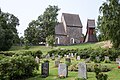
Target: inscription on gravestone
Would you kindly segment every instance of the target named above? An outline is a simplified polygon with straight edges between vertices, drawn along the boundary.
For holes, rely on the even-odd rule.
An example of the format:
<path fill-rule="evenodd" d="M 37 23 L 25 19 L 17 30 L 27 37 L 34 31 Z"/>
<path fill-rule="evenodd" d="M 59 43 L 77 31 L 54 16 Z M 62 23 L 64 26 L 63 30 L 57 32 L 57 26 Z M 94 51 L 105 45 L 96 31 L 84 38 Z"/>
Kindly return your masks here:
<path fill-rule="evenodd" d="M 41 68 L 41 76 L 44 78 L 49 76 L 49 61 L 45 61 L 47 62 L 42 63 Z"/>
<path fill-rule="evenodd" d="M 68 75 L 68 68 L 66 64 L 60 63 L 58 69 L 58 76 L 61 77 L 67 77 Z"/>
<path fill-rule="evenodd" d="M 79 63 L 78 68 L 78 78 L 87 79 L 87 75 L 86 64 L 84 62 L 80 62 L 82 63 Z"/>

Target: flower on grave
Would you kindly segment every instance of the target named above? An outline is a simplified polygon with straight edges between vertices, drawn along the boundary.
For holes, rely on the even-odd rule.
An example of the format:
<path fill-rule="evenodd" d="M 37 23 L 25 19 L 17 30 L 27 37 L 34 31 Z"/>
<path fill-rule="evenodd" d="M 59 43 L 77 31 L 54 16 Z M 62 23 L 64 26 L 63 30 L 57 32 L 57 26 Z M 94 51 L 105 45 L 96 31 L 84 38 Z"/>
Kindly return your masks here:
<path fill-rule="evenodd" d="M 118 69 L 120 69 L 120 66 L 118 66 Z"/>

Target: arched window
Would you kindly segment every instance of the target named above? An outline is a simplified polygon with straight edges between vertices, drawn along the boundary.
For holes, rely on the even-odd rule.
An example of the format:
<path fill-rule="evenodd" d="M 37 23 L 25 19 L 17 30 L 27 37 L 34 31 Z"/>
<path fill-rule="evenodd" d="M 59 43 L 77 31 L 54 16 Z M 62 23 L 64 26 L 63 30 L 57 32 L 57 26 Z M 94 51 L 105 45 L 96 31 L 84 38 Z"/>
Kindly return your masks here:
<path fill-rule="evenodd" d="M 59 37 L 56 37 L 55 41 L 57 45 L 58 43 L 59 45 Z"/>
<path fill-rule="evenodd" d="M 74 44 L 74 38 L 71 38 L 70 40 L 70 44 Z"/>

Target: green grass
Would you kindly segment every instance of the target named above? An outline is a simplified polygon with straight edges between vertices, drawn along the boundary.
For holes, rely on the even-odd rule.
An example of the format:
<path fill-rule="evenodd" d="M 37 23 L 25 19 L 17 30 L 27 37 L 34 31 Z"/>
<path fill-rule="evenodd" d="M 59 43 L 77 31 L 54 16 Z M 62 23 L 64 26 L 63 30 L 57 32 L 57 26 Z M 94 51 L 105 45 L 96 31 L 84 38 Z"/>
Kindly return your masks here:
<path fill-rule="evenodd" d="M 88 43 L 84 44 L 75 45 L 67 46 L 59 46 L 51 48 L 52 47 L 40 46 L 30 46 L 30 47 L 27 51 L 24 46 L 20 47 L 22 46 L 13 46 L 9 51 L 15 52 L 28 51 L 33 51 L 40 50 L 45 54 L 49 51 L 51 50 L 60 48 L 65 49 L 74 49 L 78 48 L 79 49 L 90 48 L 90 47 L 94 48 L 98 48 L 99 46 L 93 43 Z"/>
<path fill-rule="evenodd" d="M 32 46 L 27 50 L 24 49 L 24 45 L 23 47 L 17 46 L 13 46 L 9 51 L 17 52 L 26 51 L 33 51 L 40 50 L 45 54 L 49 51 L 53 49 L 63 48 L 66 49 L 74 49 L 79 48 L 77 49 L 91 48 L 89 47 L 93 48 L 97 48 L 101 45 L 92 44 L 88 43 L 84 44 L 83 44 L 68 46 L 59 46 L 52 48 L 44 46 Z M 40 76 L 41 72 L 41 62 L 40 65 L 40 70 L 36 72 L 39 74 L 38 75 L 34 77 L 32 77 L 26 80 L 76 80 L 74 79 L 78 77 L 78 72 L 70 72 L 69 70 L 68 75 L 68 77 L 63 79 L 59 79 L 58 76 L 58 68 L 55 68 L 54 65 L 54 61 L 50 60 L 50 65 L 49 69 L 50 67 L 49 72 L 50 72 L 48 77 L 46 78 L 41 78 Z M 106 65 L 107 65 L 113 68 L 111 71 L 106 73 L 107 75 L 108 73 L 108 80 L 120 80 L 120 69 L 117 68 L 118 64 L 113 63 L 109 63 L 105 64 L 106 63 L 100 63 Z M 88 79 L 86 80 L 96 80 L 95 75 L 95 73 L 93 72 L 87 72 Z M 74 58 L 72 61 L 73 65 L 75 63 L 79 63 L 80 61 L 76 61 Z M 63 62 L 64 62 L 64 59 L 60 60 Z M 80 60 L 82 61 L 84 60 Z"/>
<path fill-rule="evenodd" d="M 78 72 L 73 72 L 69 71 L 68 73 L 68 77 L 63 79 L 58 78 L 58 68 L 54 67 L 54 61 L 52 60 L 50 60 L 49 72 L 49 76 L 46 78 L 42 78 L 40 77 L 41 71 L 40 69 L 38 72 L 39 75 L 25 80 L 76 80 L 74 79 L 78 78 Z M 120 80 L 120 74 L 119 76 L 120 72 L 120 69 L 117 68 L 118 64 L 117 65 L 114 61 L 113 63 L 101 63 L 101 64 L 109 66 L 113 69 L 112 70 L 108 72 L 103 72 L 108 75 L 108 80 Z M 93 72 L 87 72 L 87 75 L 88 79 L 86 80 L 96 80 L 95 75 L 95 73 Z M 77 61 L 74 59 L 72 59 L 72 64 L 77 63 L 79 63 L 83 61 L 84 60 L 78 61 Z M 62 58 L 61 62 L 65 63 L 63 62 L 66 62 L 64 60 L 66 59 Z M 40 68 L 41 70 L 41 66 L 40 64 Z M 92 64 L 94 64 L 93 62 Z"/>

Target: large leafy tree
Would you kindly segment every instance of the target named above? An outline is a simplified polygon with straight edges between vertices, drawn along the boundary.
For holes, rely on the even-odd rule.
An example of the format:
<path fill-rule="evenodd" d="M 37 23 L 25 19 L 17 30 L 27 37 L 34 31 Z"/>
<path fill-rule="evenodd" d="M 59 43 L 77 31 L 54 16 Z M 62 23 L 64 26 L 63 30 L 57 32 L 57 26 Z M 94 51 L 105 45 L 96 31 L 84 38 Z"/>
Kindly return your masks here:
<path fill-rule="evenodd" d="M 103 38 L 110 39 L 113 44 L 114 49 L 115 48 L 119 48 L 120 46 L 120 37 L 119 39 L 120 35 L 120 4 L 119 0 L 106 0 L 108 1 L 104 2 L 100 8 L 100 12 L 101 14 L 98 19 L 98 28 L 100 31 L 102 35 L 103 36 L 105 37 Z"/>
<path fill-rule="evenodd" d="M 42 15 L 38 16 L 37 20 L 35 20 L 29 23 L 29 27 L 25 30 L 25 38 L 31 43 L 37 42 L 36 43 L 42 42 L 46 42 L 46 37 L 48 37 L 50 35 L 54 35 L 55 33 L 55 26 L 57 23 L 57 17 L 58 13 L 57 13 L 59 10 L 58 6 L 50 6 L 50 4 L 48 8 L 46 8 L 46 9 Z M 28 38 L 29 36 L 29 40 Z"/>
<path fill-rule="evenodd" d="M 0 10 L 0 51 L 3 50 L 7 50 L 14 44 L 12 43 L 16 40 L 14 40 L 17 35 L 18 37 L 16 26 L 19 25 L 19 19 L 12 14 L 8 13 L 5 13 Z"/>

